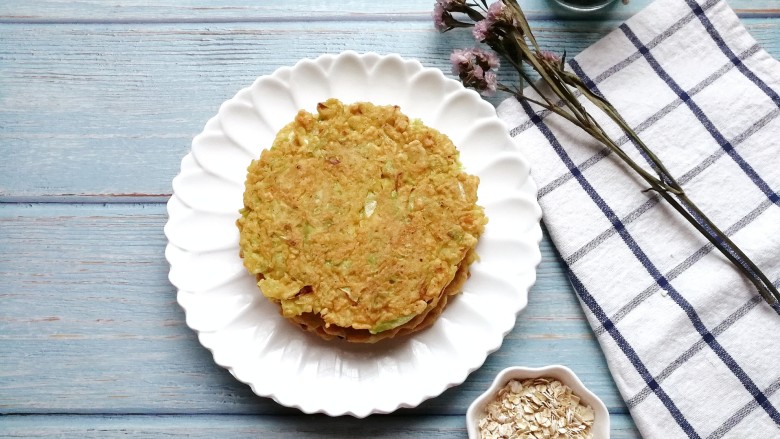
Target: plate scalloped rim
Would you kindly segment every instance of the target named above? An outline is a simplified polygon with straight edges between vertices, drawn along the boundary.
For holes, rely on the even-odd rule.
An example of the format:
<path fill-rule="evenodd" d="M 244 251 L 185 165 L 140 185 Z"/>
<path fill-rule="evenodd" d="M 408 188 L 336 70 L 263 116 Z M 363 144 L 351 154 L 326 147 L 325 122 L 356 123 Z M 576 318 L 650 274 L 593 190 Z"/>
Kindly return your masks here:
<path fill-rule="evenodd" d="M 259 78 L 220 106 L 219 111 L 193 140 L 192 149 L 183 159 L 168 206 L 166 258 L 171 266 L 169 278 L 178 291 L 176 299 L 185 312 L 188 326 L 198 333 L 199 342 L 211 351 L 215 362 L 252 388 L 253 392 L 307 413 L 324 413 L 331 416 L 348 415 L 360 418 L 376 413 L 388 413 L 403 407 L 413 407 L 464 381 L 470 373 L 481 366 L 489 354 L 497 350 L 527 302 L 540 260 L 541 214 L 529 165 L 514 143 L 492 105 L 441 72 L 395 54 L 385 55 L 349 51 L 306 59 Z M 485 207 L 489 222 L 477 248 L 481 260 L 473 265 L 471 277 L 432 327 L 399 340 L 391 340 L 372 345 L 356 345 L 338 341 L 326 342 L 282 320 L 275 307 L 260 294 L 251 275 L 244 271 L 238 253 L 238 232 L 234 224 L 241 206 L 246 168 L 274 138 L 276 133 L 300 109 L 315 112 L 317 102 L 333 96 L 345 102 L 366 101 L 381 105 L 398 104 L 403 112 L 448 135 L 458 147 L 465 170 L 480 177 L 479 204 Z"/>

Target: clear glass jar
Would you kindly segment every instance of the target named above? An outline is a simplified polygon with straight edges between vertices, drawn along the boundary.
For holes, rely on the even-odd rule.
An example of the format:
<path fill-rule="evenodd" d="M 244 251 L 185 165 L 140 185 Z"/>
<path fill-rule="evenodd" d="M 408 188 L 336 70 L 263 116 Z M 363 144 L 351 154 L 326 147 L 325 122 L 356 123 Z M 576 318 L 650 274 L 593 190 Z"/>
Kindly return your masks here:
<path fill-rule="evenodd" d="M 569 10 L 586 12 L 595 11 L 599 9 L 603 8 L 614 2 L 616 0 L 555 0 L 556 3 Z"/>

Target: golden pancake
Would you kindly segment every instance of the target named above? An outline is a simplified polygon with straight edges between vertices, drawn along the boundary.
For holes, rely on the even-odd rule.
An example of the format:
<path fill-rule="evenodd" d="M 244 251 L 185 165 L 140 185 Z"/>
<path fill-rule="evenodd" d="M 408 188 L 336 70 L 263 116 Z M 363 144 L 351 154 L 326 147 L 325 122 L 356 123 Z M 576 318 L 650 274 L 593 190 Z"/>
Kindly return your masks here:
<path fill-rule="evenodd" d="M 476 205 L 478 178 L 462 171 L 456 148 L 445 135 L 403 115 L 398 107 L 358 103 L 346 106 L 333 98 L 318 105 L 317 115 L 302 111 L 278 133 L 272 146 L 249 165 L 241 217 L 237 222 L 240 233 L 240 247 L 245 267 L 258 277 L 258 286 L 267 298 L 280 306 L 283 316 L 304 325 L 319 328 L 327 334 L 357 339 L 346 335 L 348 331 L 375 336 L 390 330 L 392 335 L 421 324 L 436 307 L 464 261 L 466 273 L 472 257 L 465 257 L 475 246 L 487 220 L 481 207 Z"/>
<path fill-rule="evenodd" d="M 333 325 L 326 326 L 322 318 L 312 313 L 306 313 L 289 319 L 297 323 L 304 329 L 314 333 L 325 339 L 338 338 L 357 343 L 374 343 L 381 340 L 398 336 L 402 336 L 416 332 L 431 326 L 442 313 L 448 302 L 448 297 L 458 294 L 469 275 L 468 267 L 472 259 L 468 261 L 464 260 L 460 265 L 455 277 L 444 290 L 442 295 L 437 299 L 436 303 L 429 305 L 428 309 L 405 324 L 389 330 L 373 334 L 368 330 L 341 327 Z M 466 258 L 477 257 L 472 250 Z"/>

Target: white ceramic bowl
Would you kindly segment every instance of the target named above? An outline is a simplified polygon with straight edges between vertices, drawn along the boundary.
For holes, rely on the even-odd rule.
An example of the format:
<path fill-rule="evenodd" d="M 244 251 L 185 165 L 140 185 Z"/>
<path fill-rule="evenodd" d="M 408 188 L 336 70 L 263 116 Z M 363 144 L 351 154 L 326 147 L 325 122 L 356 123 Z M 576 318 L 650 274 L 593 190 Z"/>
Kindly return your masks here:
<path fill-rule="evenodd" d="M 480 439 L 478 423 L 484 412 L 488 403 L 496 397 L 498 391 L 513 379 L 521 380 L 542 377 L 554 378 L 571 388 L 574 393 L 580 397 L 582 402 L 591 406 L 595 414 L 595 419 L 592 428 L 594 439 L 608 439 L 610 435 L 610 423 L 608 410 L 602 401 L 593 393 L 586 388 L 570 368 L 560 365 L 553 365 L 539 368 L 510 367 L 503 370 L 497 375 L 490 387 L 471 404 L 467 411 L 467 428 L 469 439 Z"/>

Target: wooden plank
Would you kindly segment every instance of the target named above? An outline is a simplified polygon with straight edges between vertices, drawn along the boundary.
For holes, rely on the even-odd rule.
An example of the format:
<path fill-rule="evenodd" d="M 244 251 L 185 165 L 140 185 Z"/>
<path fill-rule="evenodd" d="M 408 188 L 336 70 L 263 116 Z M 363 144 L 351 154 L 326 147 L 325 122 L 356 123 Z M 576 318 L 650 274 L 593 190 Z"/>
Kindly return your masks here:
<path fill-rule="evenodd" d="M 325 2 L 310 0 L 299 0 L 282 2 L 242 0 L 197 0 L 185 2 L 152 2 L 136 0 L 81 1 L 77 2 L 57 0 L 7 0 L 0 5 L 0 22 L 68 22 L 75 23 L 117 21 L 190 22 L 261 21 L 299 19 L 344 21 L 348 20 L 427 19 L 435 0 L 396 0 L 384 2 L 368 2 L 360 0 L 345 0 L 337 2 Z M 607 10 L 597 15 L 569 14 L 565 11 L 554 7 L 554 3 L 548 0 L 522 0 L 521 4 L 528 15 L 535 18 L 570 17 L 593 19 L 607 17 L 624 19 L 648 5 L 653 0 L 618 0 Z M 775 0 L 729 0 L 730 6 L 742 14 L 750 15 L 778 14 L 778 8 Z"/>
<path fill-rule="evenodd" d="M 407 416 L 375 416 L 360 420 L 347 417 L 331 418 L 319 415 L 309 416 L 273 416 L 197 415 L 193 416 L 7 416 L 0 418 L 0 429 L 6 437 L 56 437 L 103 438 L 108 436 L 137 437 L 163 436 L 173 438 L 213 438 L 217 437 L 279 439 L 293 437 L 300 439 L 331 438 L 376 438 L 401 439 L 466 437 L 465 417 L 460 415 L 415 417 Z M 629 417 L 618 414 L 611 416 L 611 439 L 632 439 L 640 437 Z"/>
<path fill-rule="evenodd" d="M 65 197 L 65 201 L 98 197 L 101 202 L 113 196 L 165 196 L 194 135 L 198 133 L 222 103 L 257 77 L 306 57 L 345 50 L 396 52 L 408 57 L 417 57 L 426 65 L 448 71 L 448 56 L 452 49 L 473 44 L 467 31 L 440 37 L 427 21 L 394 23 L 376 22 L 347 23 L 317 22 L 211 24 L 79 25 L 0 25 L 0 154 L 7 159 L 0 161 L 0 201 L 37 201 Z M 557 22 L 539 21 L 534 23 L 542 46 L 574 55 L 618 25 L 619 21 L 589 22 Z M 780 20 L 750 19 L 744 21 L 752 34 L 772 53 L 780 56 Z M 511 81 L 507 68 L 504 79 Z"/>
<path fill-rule="evenodd" d="M 65 204 L 0 204 L 0 319 L 0 413 L 164 413 L 296 414 L 266 399 L 258 397 L 213 363 L 209 353 L 199 345 L 194 333 L 184 325 L 184 315 L 175 302 L 175 291 L 167 280 L 167 265 L 163 258 L 165 212 L 163 204 L 69 205 Z M 462 414 L 473 399 L 485 390 L 499 369 L 513 365 L 539 366 L 549 364 L 565 364 L 572 368 L 587 386 L 597 393 L 614 413 L 627 413 L 613 384 L 602 355 L 547 237 L 541 245 L 544 259 L 538 271 L 540 278 L 531 292 L 529 304 L 502 347 L 462 385 L 448 390 L 446 396 L 427 401 L 417 409 L 400 411 L 407 414 Z"/>

